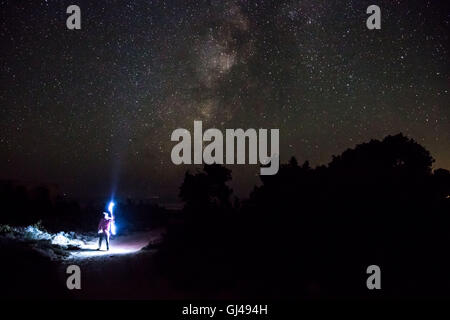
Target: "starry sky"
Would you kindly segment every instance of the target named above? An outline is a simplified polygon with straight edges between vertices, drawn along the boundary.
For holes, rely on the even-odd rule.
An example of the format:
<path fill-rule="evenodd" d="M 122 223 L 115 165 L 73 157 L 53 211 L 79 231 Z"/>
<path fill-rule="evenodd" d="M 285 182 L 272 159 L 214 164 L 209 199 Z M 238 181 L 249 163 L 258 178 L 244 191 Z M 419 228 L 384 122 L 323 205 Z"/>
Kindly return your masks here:
<path fill-rule="evenodd" d="M 170 141 L 170 134 L 177 128 L 193 129 L 193 120 L 203 120 L 203 128 L 279 128 L 281 162 L 286 162 L 293 154 L 301 162 L 309 160 L 313 166 L 328 163 L 332 157 L 359 143 L 402 132 L 425 146 L 436 160 L 435 166 L 450 169 L 449 40 L 449 1 L 379 0 L 300 0 L 292 1 L 198 0 L 136 1 L 37 0 L 33 1 L 1 1 L 0 148 L 0 178 L 55 183 L 68 195 L 74 197 L 106 197 L 113 191 L 120 197 L 147 198 L 158 197 L 164 201 L 174 201 L 186 170 L 196 170 L 191 166 L 174 166 L 169 155 L 175 143 Z M 234 166 L 232 186 L 238 195 L 245 196 L 258 181 L 258 166 Z M 381 30 L 368 30 L 366 8 L 372 4 L 380 5 L 382 18 Z M 81 30 L 68 30 L 66 9 L 71 3 L 81 7 Z"/>

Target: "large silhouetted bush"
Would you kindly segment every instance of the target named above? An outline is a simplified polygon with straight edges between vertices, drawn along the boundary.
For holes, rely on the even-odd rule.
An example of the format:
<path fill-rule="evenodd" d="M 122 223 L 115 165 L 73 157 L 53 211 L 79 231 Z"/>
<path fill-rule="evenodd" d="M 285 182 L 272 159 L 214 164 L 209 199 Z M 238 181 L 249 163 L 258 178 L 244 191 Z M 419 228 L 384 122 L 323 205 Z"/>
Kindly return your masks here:
<path fill-rule="evenodd" d="M 187 173 L 181 188 L 181 197 L 185 204 L 185 222 L 170 229 L 160 256 L 162 265 L 180 285 L 211 290 L 239 293 L 243 296 L 256 297 L 293 297 L 376 296 L 377 292 L 369 292 L 366 287 L 366 268 L 373 263 L 382 268 L 384 296 L 413 296 L 448 295 L 450 283 L 445 276 L 450 265 L 447 253 L 450 240 L 449 208 L 450 173 L 443 169 L 432 171 L 433 159 L 428 151 L 414 141 L 400 134 L 361 144 L 334 157 L 328 165 L 311 168 L 308 162 L 299 165 L 295 157 L 280 167 L 278 174 L 273 176 L 261 176 L 262 185 L 254 188 L 249 199 L 233 209 L 228 201 L 231 193 L 226 183 L 230 178 L 230 171 L 218 165 L 194 175 Z"/>

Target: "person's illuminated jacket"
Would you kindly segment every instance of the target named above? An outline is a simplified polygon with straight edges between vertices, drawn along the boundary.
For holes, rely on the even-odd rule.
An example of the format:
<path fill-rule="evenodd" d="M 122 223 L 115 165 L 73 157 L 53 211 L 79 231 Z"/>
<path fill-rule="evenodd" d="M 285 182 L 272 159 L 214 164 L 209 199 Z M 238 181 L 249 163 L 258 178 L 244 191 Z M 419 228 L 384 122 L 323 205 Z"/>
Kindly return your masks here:
<path fill-rule="evenodd" d="M 103 232 L 109 235 L 110 234 L 110 230 L 112 219 L 113 218 L 107 217 L 103 217 L 100 221 L 98 227 L 98 231 L 99 233 Z"/>

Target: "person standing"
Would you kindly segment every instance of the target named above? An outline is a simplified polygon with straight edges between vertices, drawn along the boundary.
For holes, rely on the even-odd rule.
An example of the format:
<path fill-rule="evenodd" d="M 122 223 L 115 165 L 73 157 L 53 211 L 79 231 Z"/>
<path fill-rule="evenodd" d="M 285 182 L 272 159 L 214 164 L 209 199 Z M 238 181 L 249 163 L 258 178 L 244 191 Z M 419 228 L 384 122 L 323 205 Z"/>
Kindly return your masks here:
<path fill-rule="evenodd" d="M 110 213 L 106 212 L 103 212 L 103 216 L 100 221 L 98 227 L 99 240 L 98 249 L 96 250 L 101 250 L 101 246 L 103 241 L 103 239 L 105 239 L 107 250 L 108 252 L 109 250 L 109 244 L 111 229 L 111 224 L 113 219 Z"/>

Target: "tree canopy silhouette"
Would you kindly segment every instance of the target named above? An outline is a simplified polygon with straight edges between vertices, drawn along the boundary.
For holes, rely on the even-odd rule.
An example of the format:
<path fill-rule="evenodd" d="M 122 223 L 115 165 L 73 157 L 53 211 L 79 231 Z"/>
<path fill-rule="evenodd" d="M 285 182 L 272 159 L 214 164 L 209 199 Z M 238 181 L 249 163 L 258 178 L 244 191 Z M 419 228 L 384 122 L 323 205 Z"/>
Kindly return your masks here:
<path fill-rule="evenodd" d="M 391 285 L 383 290 L 386 296 L 420 295 L 423 291 L 443 295 L 450 287 L 440 280 L 450 266 L 449 259 L 445 253 L 449 244 L 450 173 L 443 169 L 431 170 L 434 160 L 425 148 L 413 140 L 400 134 L 360 144 L 332 158 L 330 164 L 312 168 L 307 160 L 302 165 L 294 158 L 281 166 L 277 175 L 261 177 L 261 185 L 254 188 L 249 198 L 239 208 L 230 206 L 231 189 L 225 185 L 231 178 L 231 172 L 222 166 L 205 166 L 204 171 L 196 174 L 187 173 L 180 190 L 180 196 L 184 203 L 185 223 L 169 230 L 169 237 L 162 251 L 166 267 L 183 264 L 183 269 L 173 270 L 179 278 L 188 279 L 191 285 L 208 287 L 213 283 L 221 289 L 239 284 L 239 291 L 251 296 L 278 297 L 299 297 L 368 296 L 364 282 L 367 265 L 376 264 L 387 272 L 385 276 Z M 217 278 L 229 280 L 217 284 Z M 231 214 L 217 216 L 218 212 Z"/>
<path fill-rule="evenodd" d="M 231 208 L 230 196 L 232 193 L 232 189 L 225 184 L 231 180 L 231 170 L 228 169 L 220 165 L 214 164 L 212 165 L 205 165 L 203 171 L 195 174 L 192 174 L 188 172 L 185 174 L 185 178 L 180 188 L 180 198 L 184 201 L 185 205 L 184 210 L 187 212 L 200 214 L 204 213 L 216 214 L 225 212 Z"/>

